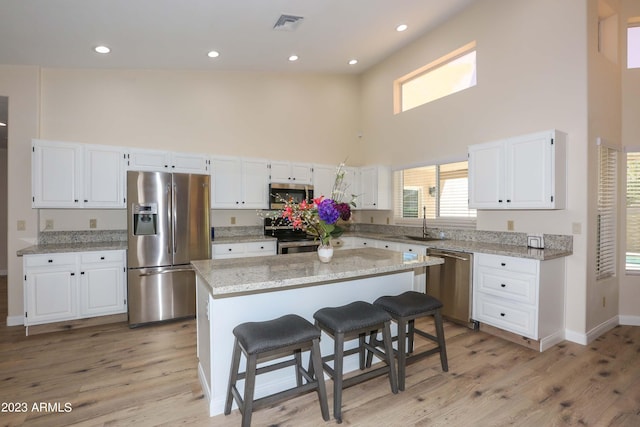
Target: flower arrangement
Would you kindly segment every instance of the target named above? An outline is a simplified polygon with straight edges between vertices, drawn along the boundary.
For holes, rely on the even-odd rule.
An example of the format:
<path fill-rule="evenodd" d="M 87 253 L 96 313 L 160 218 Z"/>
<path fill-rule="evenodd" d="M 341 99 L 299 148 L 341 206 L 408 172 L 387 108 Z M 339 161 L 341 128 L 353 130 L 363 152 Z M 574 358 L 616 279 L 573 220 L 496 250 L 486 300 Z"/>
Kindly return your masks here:
<path fill-rule="evenodd" d="M 296 203 L 291 200 L 282 200 L 284 207 L 279 216 L 290 221 L 294 228 L 304 230 L 309 234 L 320 240 L 322 245 L 328 245 L 331 239 L 339 237 L 344 231 L 337 223 L 339 219 L 346 221 L 350 219 L 351 215 L 351 206 L 355 207 L 355 196 L 351 194 L 351 201 L 348 203 L 341 201 L 346 194 L 346 184 L 344 181 L 345 171 L 343 162 L 337 168 L 336 176 L 330 198 L 326 198 L 322 196 L 315 198 L 311 201 L 304 200 L 300 203 Z"/>

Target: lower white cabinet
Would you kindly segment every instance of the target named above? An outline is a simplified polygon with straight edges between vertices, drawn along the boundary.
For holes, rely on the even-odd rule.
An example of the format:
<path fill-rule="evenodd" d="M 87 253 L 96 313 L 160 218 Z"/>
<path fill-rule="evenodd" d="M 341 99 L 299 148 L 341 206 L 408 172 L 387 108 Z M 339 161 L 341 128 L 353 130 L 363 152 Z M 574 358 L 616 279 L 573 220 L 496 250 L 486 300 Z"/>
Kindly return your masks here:
<path fill-rule="evenodd" d="M 260 256 L 276 255 L 277 248 L 275 240 L 271 241 L 260 241 L 236 243 L 212 243 L 212 259 L 219 259 L 236 258 Z"/>
<path fill-rule="evenodd" d="M 25 319 L 25 326 L 97 316 L 126 313 L 126 258 L 124 249 L 107 251 L 29 255 L 23 257 L 25 289 L 24 295 Z"/>
<path fill-rule="evenodd" d="M 480 253 L 476 253 L 474 257 L 473 294 L 473 319 L 486 324 L 535 340 L 540 340 L 541 351 L 564 339 L 564 259 L 560 258 L 546 261 Z"/>

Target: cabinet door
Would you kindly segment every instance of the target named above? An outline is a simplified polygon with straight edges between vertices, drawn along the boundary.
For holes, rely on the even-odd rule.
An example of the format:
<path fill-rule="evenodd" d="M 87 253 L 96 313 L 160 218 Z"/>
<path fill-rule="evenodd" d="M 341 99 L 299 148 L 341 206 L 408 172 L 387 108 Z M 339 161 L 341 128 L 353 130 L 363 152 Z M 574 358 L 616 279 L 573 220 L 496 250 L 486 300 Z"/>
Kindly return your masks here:
<path fill-rule="evenodd" d="M 508 199 L 508 208 L 553 208 L 552 189 L 553 176 L 552 147 L 549 132 L 543 132 L 510 139 L 506 145 L 506 158 L 507 178 L 506 182 Z"/>
<path fill-rule="evenodd" d="M 343 200 L 348 203 L 353 202 L 357 205 L 351 209 L 360 209 L 362 204 L 361 199 L 360 174 L 360 169 L 356 167 L 344 167 L 345 175 L 343 180 L 346 193 Z"/>
<path fill-rule="evenodd" d="M 363 167 L 360 172 L 360 182 L 361 188 L 360 207 L 363 209 L 377 209 L 377 169 L 373 167 Z"/>
<path fill-rule="evenodd" d="M 127 170 L 153 171 L 166 171 L 170 165 L 170 153 L 165 151 L 137 149 L 133 149 L 129 151 L 128 155 Z"/>
<path fill-rule="evenodd" d="M 187 173 L 204 174 L 209 173 L 209 166 L 210 162 L 208 156 L 199 154 L 174 152 L 170 154 L 170 167 L 173 172 Z"/>
<path fill-rule="evenodd" d="M 86 317 L 123 313 L 126 312 L 124 285 L 124 274 L 123 265 L 113 263 L 97 266 L 81 266 L 80 270 L 80 317 Z"/>
<path fill-rule="evenodd" d="M 236 208 L 240 207 L 242 187 L 242 162 L 240 158 L 224 157 L 214 157 L 211 161 L 211 174 L 212 178 L 211 187 L 211 207 L 223 209 Z"/>
<path fill-rule="evenodd" d="M 82 151 L 80 144 L 68 143 L 52 141 L 34 140 L 32 147 L 32 208 L 61 208 L 80 207 L 82 203 L 81 199 Z"/>
<path fill-rule="evenodd" d="M 268 199 L 269 177 L 268 163 L 266 160 L 250 159 L 243 159 L 242 164 L 242 193 L 241 208 L 264 209 L 268 208 L 269 198 Z"/>
<path fill-rule="evenodd" d="M 124 175 L 123 171 L 124 161 L 124 154 L 123 150 L 113 147 L 93 145 L 86 145 L 84 152 L 84 186 L 83 207 L 88 208 L 125 208 L 126 206 L 124 195 Z"/>
<path fill-rule="evenodd" d="M 304 164 L 294 163 L 291 166 L 291 173 L 294 183 L 303 184 L 311 184 L 313 177 L 312 172 L 312 168 L 311 164 L 303 163 Z"/>
<path fill-rule="evenodd" d="M 288 183 L 292 181 L 291 170 L 291 166 L 289 162 L 282 162 L 270 161 L 270 178 L 271 182 L 277 182 Z"/>
<path fill-rule="evenodd" d="M 504 142 L 501 141 L 493 143 L 481 144 L 469 146 L 468 170 L 469 174 L 469 207 L 479 209 L 491 209 L 502 208 L 506 203 L 504 192 L 505 171 L 504 164 Z"/>
<path fill-rule="evenodd" d="M 75 267 L 26 271 L 25 304 L 25 326 L 30 325 L 74 319 L 78 317 L 77 296 L 77 278 L 75 272 Z"/>
<path fill-rule="evenodd" d="M 314 197 L 324 196 L 326 198 L 330 198 L 336 175 L 336 167 L 323 165 L 313 165 L 313 177 Z"/>

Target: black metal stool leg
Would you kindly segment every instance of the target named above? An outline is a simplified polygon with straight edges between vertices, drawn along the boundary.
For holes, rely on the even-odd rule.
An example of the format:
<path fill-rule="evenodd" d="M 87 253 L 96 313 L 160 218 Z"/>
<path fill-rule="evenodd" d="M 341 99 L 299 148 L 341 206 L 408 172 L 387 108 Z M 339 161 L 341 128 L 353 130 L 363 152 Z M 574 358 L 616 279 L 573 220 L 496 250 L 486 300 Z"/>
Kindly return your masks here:
<path fill-rule="evenodd" d="M 321 411 L 323 419 L 327 422 L 330 418 L 326 391 L 326 387 L 324 379 L 324 373 L 318 338 L 313 340 L 310 358 L 310 364 L 311 366 L 309 370 L 310 376 L 314 377 L 313 371 L 316 371 L 315 377 L 318 384 L 317 392 L 320 403 Z"/>
<path fill-rule="evenodd" d="M 242 414 L 242 427 L 250 427 L 253 409 L 253 402 L 255 387 L 255 382 L 257 363 L 257 356 L 254 354 L 248 355 L 246 369 L 244 389 L 244 398 Z"/>
<path fill-rule="evenodd" d="M 240 347 L 236 338 L 235 340 L 233 350 L 232 361 L 230 371 L 229 381 L 225 406 L 224 413 L 226 415 L 230 414 L 233 401 L 233 391 L 236 386 L 241 355 Z"/>
<path fill-rule="evenodd" d="M 385 354 L 389 371 L 389 379 L 392 391 L 394 394 L 398 394 L 398 385 L 397 374 L 394 361 L 394 356 L 391 332 L 390 331 L 390 322 L 385 322 L 383 330 L 383 340 L 385 348 Z"/>
<path fill-rule="evenodd" d="M 409 340 L 408 351 L 407 350 L 407 332 L 406 334 L 407 322 L 403 319 L 397 319 L 398 337 L 397 345 L 398 381 L 398 388 L 401 392 L 405 390 L 406 362 L 408 352 L 412 351 L 413 348 L 411 323 L 409 323 Z"/>
<path fill-rule="evenodd" d="M 334 339 L 334 374 L 333 378 L 334 384 L 334 417 L 338 423 L 342 423 L 341 409 L 343 382 L 343 370 L 344 348 L 344 333 L 337 333 Z"/>
<path fill-rule="evenodd" d="M 442 315 L 438 309 L 434 315 L 438 344 L 440 348 L 440 356 L 442 369 L 444 372 L 448 372 L 448 364 L 447 357 L 445 340 L 444 335 Z"/>

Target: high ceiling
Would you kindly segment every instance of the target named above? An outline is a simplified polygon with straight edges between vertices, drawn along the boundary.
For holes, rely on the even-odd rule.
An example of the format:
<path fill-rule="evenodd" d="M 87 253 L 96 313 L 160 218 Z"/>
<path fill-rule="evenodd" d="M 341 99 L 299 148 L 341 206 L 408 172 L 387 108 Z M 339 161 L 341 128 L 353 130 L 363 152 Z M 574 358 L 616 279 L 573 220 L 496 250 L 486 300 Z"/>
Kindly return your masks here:
<path fill-rule="evenodd" d="M 359 73 L 454 15 L 475 0 L 0 0 L 0 64 L 33 65 L 46 67 L 198 69 Z M 282 14 L 304 17 L 294 31 L 272 29 Z M 94 46 L 103 44 L 109 46 L 113 52 L 101 56 L 93 52 Z M 403 23 L 409 25 L 405 32 L 395 32 L 396 26 Z M 208 58 L 207 53 L 212 50 L 221 52 L 217 59 Z M 290 63 L 287 58 L 294 53 L 300 57 L 298 61 Z M 346 64 L 353 57 L 359 61 L 355 67 Z"/>
<path fill-rule="evenodd" d="M 445 21 L 476 0 L 0 0 L 0 65 L 27 65 L 54 68 L 200 69 L 205 70 L 337 73 L 360 73 Z M 287 22 L 277 30 L 273 28 L 282 15 L 302 17 L 295 29 Z M 110 47 L 111 53 L 103 56 L 92 51 L 98 44 Z M 6 127 L 0 127 L 0 148 L 6 147 Z M 0 108 L 0 122 L 7 120 L 7 111 Z M 395 30 L 399 24 L 406 24 L 409 28 L 402 33 Z M 219 58 L 209 58 L 207 54 L 211 50 L 219 51 Z M 293 63 L 287 59 L 294 54 L 300 58 Z M 350 59 L 358 59 L 356 66 L 347 64 Z"/>

